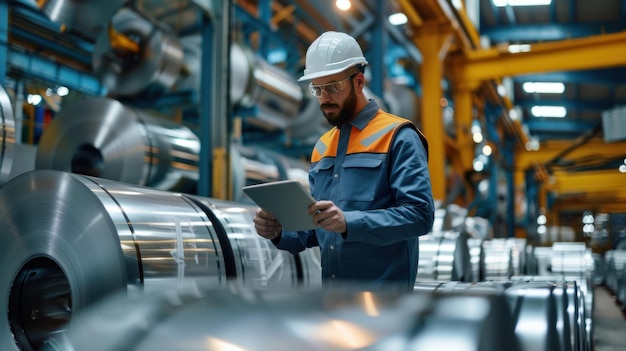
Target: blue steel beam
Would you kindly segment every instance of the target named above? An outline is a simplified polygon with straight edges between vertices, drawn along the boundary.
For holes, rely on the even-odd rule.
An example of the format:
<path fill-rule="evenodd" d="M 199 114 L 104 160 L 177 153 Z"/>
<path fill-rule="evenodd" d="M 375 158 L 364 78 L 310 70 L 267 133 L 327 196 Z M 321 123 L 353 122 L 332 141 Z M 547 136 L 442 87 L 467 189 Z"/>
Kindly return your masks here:
<path fill-rule="evenodd" d="M 563 40 L 568 39 L 585 37 L 602 34 L 620 32 L 626 29 L 626 21 L 617 21 L 615 22 L 577 23 L 559 24 L 522 24 L 511 27 L 505 25 L 501 26 L 483 26 L 480 34 L 488 37 L 495 42 L 539 42 Z"/>
<path fill-rule="evenodd" d="M 99 79 L 87 73 L 78 71 L 60 64 L 51 60 L 27 54 L 23 52 L 10 49 L 8 53 L 8 68 L 15 73 L 28 78 L 46 81 L 55 84 L 63 85 L 71 89 L 80 91 L 88 95 L 101 96 L 106 94 L 107 90 L 101 84 Z"/>
<path fill-rule="evenodd" d="M 596 126 L 596 122 L 577 121 L 561 120 L 556 121 L 544 118 L 540 119 L 527 120 L 523 123 L 531 130 L 531 134 L 538 133 L 570 133 L 579 135 L 585 132 L 592 130 Z"/>
<path fill-rule="evenodd" d="M 9 18 L 8 4 L 5 0 L 0 3 L 0 84 L 4 85 L 5 80 L 7 72 L 7 64 L 8 60 L 7 56 L 8 50 L 8 16 Z"/>
<path fill-rule="evenodd" d="M 511 78 L 516 82 L 524 82 L 528 81 L 547 82 L 580 83 L 587 83 L 592 82 L 596 84 L 623 84 L 626 80 L 626 67 L 616 67 L 618 68 L 613 68 L 594 70 L 587 70 L 563 72 L 554 72 L 542 74 L 537 74 L 519 75 Z"/>
<path fill-rule="evenodd" d="M 544 99 L 536 100 L 531 97 L 522 99 L 518 98 L 515 99 L 515 105 L 524 108 L 529 108 L 536 105 L 549 106 L 565 106 L 568 110 L 587 111 L 603 111 L 615 107 L 616 104 L 620 104 L 626 103 L 626 101 L 603 100 L 601 101 L 583 101 L 567 99 L 548 100 Z"/>
<path fill-rule="evenodd" d="M 61 45 L 50 40 L 18 27 L 11 27 L 11 35 L 15 38 L 19 38 L 35 46 L 36 49 L 42 49 L 49 50 L 64 57 L 70 58 L 90 68 L 92 64 L 92 56 L 90 52 L 78 50 L 77 49 Z"/>

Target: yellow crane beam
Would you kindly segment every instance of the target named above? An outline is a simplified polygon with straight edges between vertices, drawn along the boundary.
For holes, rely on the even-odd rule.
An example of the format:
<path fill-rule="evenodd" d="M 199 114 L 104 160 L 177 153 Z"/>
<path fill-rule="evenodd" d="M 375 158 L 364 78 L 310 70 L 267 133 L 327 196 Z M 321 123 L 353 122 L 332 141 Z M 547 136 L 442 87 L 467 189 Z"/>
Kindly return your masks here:
<path fill-rule="evenodd" d="M 467 54 L 457 56 L 452 59 L 455 78 L 466 83 L 519 75 L 525 74 L 558 71 L 566 71 L 626 66 L 626 32 L 613 33 L 555 42 L 534 44 L 529 52 L 511 53 L 500 48 L 493 48 L 473 51 Z"/>
<path fill-rule="evenodd" d="M 626 141 L 620 142 L 607 143 L 600 139 L 593 139 L 583 145 L 565 154 L 563 158 L 569 160 L 575 160 L 595 158 L 600 159 L 604 159 L 622 157 L 626 157 Z M 524 170 L 532 167 L 536 164 L 544 164 L 553 160 L 571 146 L 571 142 L 560 141 L 562 142 L 553 142 L 543 143 L 538 151 L 520 152 L 515 155 L 515 168 L 519 170 Z"/>
<path fill-rule="evenodd" d="M 563 194 L 568 193 L 612 192 L 616 193 L 621 192 L 626 192 L 626 173 L 621 173 L 617 169 L 613 170 L 588 171 L 584 172 L 571 172 L 555 171 L 546 185 L 547 189 L 553 192 Z"/>

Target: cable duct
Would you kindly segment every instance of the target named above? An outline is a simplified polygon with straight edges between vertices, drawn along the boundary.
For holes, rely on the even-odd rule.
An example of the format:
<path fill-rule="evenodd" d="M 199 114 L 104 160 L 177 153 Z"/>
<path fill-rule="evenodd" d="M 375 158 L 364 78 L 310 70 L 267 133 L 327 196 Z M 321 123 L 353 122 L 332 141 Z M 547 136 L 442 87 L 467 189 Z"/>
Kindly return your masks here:
<path fill-rule="evenodd" d="M 252 218 L 256 207 L 147 188 L 99 178 L 51 170 L 35 170 L 18 176 L 0 189 L 0 248 L 0 300 L 5 302 L 0 308 L 0 350 L 40 350 L 47 339 L 65 329 L 73 314 L 116 292 L 125 290 L 130 295 L 141 292 L 167 291 L 186 287 L 197 282 L 214 286 L 224 286 L 233 282 L 256 289 L 275 288 L 282 290 L 298 286 L 321 286 L 319 256 L 313 249 L 294 255 L 275 248 L 271 243 L 255 234 Z"/>

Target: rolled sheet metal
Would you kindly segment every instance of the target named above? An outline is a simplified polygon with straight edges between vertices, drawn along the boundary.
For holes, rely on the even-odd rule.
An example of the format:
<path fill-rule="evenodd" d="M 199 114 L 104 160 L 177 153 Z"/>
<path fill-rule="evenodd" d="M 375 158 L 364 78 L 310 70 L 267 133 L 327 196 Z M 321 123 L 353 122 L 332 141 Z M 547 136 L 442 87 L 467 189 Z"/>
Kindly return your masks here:
<path fill-rule="evenodd" d="M 387 80 L 385 83 L 384 100 L 388 103 L 389 112 L 412 121 L 419 126 L 421 125 L 420 114 L 420 107 L 419 103 L 420 98 L 416 92 L 408 86 L 403 84 L 397 84 Z"/>
<path fill-rule="evenodd" d="M 423 280 L 464 281 L 472 281 L 472 267 L 470 261 L 470 254 L 467 242 L 468 238 L 466 234 L 452 231 L 443 231 L 441 232 L 432 232 L 419 238 L 419 255 L 417 281 Z"/>
<path fill-rule="evenodd" d="M 168 192 L 87 176 L 51 170 L 35 170 L 16 177 L 0 189 L 0 227 L 4 228 L 0 235 L 0 301 L 8 301 L 0 307 L 0 350 L 38 350 L 49 336 L 62 331 L 73 314 L 119 290 L 135 293 L 179 288 L 196 281 L 219 286 L 235 280 L 255 287 L 276 286 L 290 287 L 315 282 L 314 278 L 308 279 L 303 269 L 313 268 L 316 256 L 308 260 L 282 254 L 264 239 L 253 237 L 252 208 L 244 208 L 241 204 L 201 200 L 178 193 Z"/>
<path fill-rule="evenodd" d="M 621 306 L 626 306 L 626 250 L 610 250 L 605 253 L 606 269 L 606 285 L 615 296 L 617 301 L 623 305 Z"/>
<path fill-rule="evenodd" d="M 108 30 L 102 30 L 96 41 L 92 58 L 92 65 L 95 73 L 106 87 L 114 94 L 121 96 L 129 96 L 144 92 L 155 93 L 171 88 L 177 80 L 183 66 L 183 52 L 177 38 L 166 25 L 157 22 L 145 14 L 137 12 L 128 8 L 122 8 L 113 16 L 111 24 L 114 30 L 126 36 L 137 43 L 139 47 L 139 52 L 124 52 L 112 45 L 109 36 Z"/>
<path fill-rule="evenodd" d="M 15 121 L 13 113 L 13 110 L 10 99 L 6 91 L 2 85 L 0 85 L 0 186 L 6 183 L 11 177 L 13 167 L 15 147 L 16 142 L 15 135 Z"/>
<path fill-rule="evenodd" d="M 282 68 L 269 63 L 250 48 L 239 42 L 233 42 L 230 48 L 230 94 L 231 106 L 242 109 L 241 115 L 250 123 L 269 130 L 289 128 L 298 118 L 303 98 L 303 90 L 297 82 L 295 78 Z M 201 88 L 202 74 L 202 50 L 203 44 L 201 35 L 186 35 L 180 39 L 184 57 L 185 66 L 189 74 L 181 75 L 176 83 L 177 90 L 187 90 L 195 92 L 199 92 Z M 301 129 L 297 132 L 308 132 Z M 203 98 L 197 94 L 197 98 Z"/>
<path fill-rule="evenodd" d="M 554 306 L 557 312 L 557 328 L 561 350 L 592 350 L 593 330 L 593 321 L 590 308 L 587 301 L 588 290 L 576 280 L 564 279 L 553 276 L 514 276 L 510 281 L 518 285 L 528 284 L 531 286 L 538 284 L 541 286 L 546 285 L 552 288 L 552 293 L 555 297 L 555 302 Z M 593 294 L 593 290 L 589 293 Z"/>
<path fill-rule="evenodd" d="M 125 0 L 48 0 L 44 1 L 35 1 L 36 5 L 42 10 L 50 20 L 56 23 L 64 25 L 70 28 L 92 31 L 101 27 L 114 15 L 116 11 L 124 5 Z"/>
<path fill-rule="evenodd" d="M 194 193 L 197 185 L 200 142 L 197 136 L 187 127 L 124 105 L 116 100 L 98 97 L 94 97 L 67 103 L 44 131 L 39 142 L 35 165 L 35 169 L 51 169 L 81 174 L 164 190 Z"/>
<path fill-rule="evenodd" d="M 309 188 L 308 175 L 310 163 L 285 156 L 263 147 L 249 145 L 231 144 L 231 154 L 233 181 L 233 197 L 234 201 L 253 204 L 253 201 L 240 189 L 244 186 L 289 179 L 298 181 L 307 189 Z"/>
<path fill-rule="evenodd" d="M 277 250 L 271 242 L 260 237 L 255 231 L 253 219 L 257 205 L 241 205 L 233 206 L 232 202 L 189 195 L 184 195 L 211 216 L 216 216 L 213 220 L 222 224 L 215 229 L 222 232 L 228 237 L 228 241 L 222 241 L 223 251 L 226 259 L 232 253 L 233 265 L 237 278 L 241 283 L 254 288 L 273 287 L 292 288 L 299 285 L 310 286 L 321 286 L 321 264 L 316 249 L 306 250 L 294 256 L 287 251 Z"/>
<path fill-rule="evenodd" d="M 373 350 L 436 350 L 440 349 L 485 351 L 518 350 L 506 301 L 503 297 L 491 294 L 400 294 L 383 291 L 361 291 L 357 289 L 309 289 L 249 291 L 233 287 L 228 290 L 202 289 L 171 292 L 167 294 L 144 294 L 136 297 L 113 296 L 74 319 L 67 332 L 51 340 L 46 351 L 76 350 L 109 351 L 124 349 L 130 351 L 184 350 L 188 351 L 213 350 Z"/>
<path fill-rule="evenodd" d="M 295 79 L 284 70 L 271 64 L 255 53 L 248 47 L 236 43 L 231 46 L 231 98 L 234 104 L 249 108 L 254 107 L 258 110 L 249 121 L 269 128 L 287 128 L 298 114 L 303 96 L 303 92 Z"/>
<path fill-rule="evenodd" d="M 554 277 L 517 277 L 508 281 L 491 281 L 474 283 L 452 282 L 417 282 L 415 288 L 418 292 L 430 291 L 440 294 L 451 294 L 463 292 L 469 294 L 480 293 L 490 293 L 505 296 L 508 303 L 509 311 L 513 320 L 516 340 L 518 341 L 520 350 L 528 351 L 541 350 L 549 351 L 578 350 L 590 350 L 592 334 L 589 334 L 586 324 L 582 294 L 576 282 L 559 280 Z M 490 331 L 494 333 L 500 332 L 497 328 Z"/>
<path fill-rule="evenodd" d="M 496 238 L 483 241 L 483 247 L 485 259 L 485 279 L 492 280 L 507 280 L 512 276 L 525 274 L 527 262 L 526 255 L 526 240 L 519 238 Z"/>

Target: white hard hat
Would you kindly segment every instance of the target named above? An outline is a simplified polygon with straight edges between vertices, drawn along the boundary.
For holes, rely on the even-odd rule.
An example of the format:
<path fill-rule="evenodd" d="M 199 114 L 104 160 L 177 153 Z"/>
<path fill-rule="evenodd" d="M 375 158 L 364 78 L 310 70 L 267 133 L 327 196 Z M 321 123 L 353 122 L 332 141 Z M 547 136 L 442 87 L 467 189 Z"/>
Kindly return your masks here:
<path fill-rule="evenodd" d="M 306 54 L 306 65 L 303 76 L 297 81 L 303 81 L 331 75 L 341 72 L 353 66 L 361 64 L 366 66 L 367 62 L 358 43 L 354 38 L 347 34 L 339 32 L 330 31 L 324 33 L 315 40 L 309 47 Z"/>

